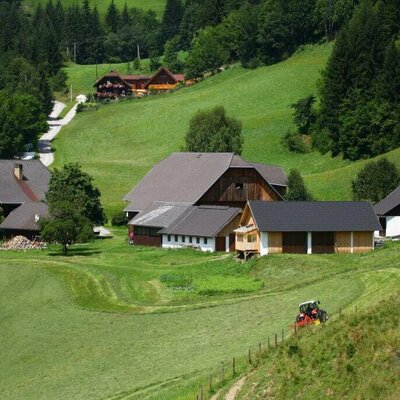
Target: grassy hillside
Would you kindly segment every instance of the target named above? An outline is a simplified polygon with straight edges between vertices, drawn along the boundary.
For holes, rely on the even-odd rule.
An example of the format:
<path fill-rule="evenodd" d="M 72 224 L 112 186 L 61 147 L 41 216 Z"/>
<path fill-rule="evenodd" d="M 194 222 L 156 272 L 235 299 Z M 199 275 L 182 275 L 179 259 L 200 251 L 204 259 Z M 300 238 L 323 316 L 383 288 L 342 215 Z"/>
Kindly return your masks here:
<path fill-rule="evenodd" d="M 194 251 L 171 251 L 127 246 L 124 229 L 114 231 L 116 238 L 73 247 L 69 258 L 60 256 L 53 250 L 26 252 L 1 252 L 0 285 L 0 314 L 2 322 L 0 389 L 3 397 L 9 399 L 141 399 L 193 399 L 199 387 L 199 378 L 206 377 L 219 363 L 244 354 L 247 349 L 284 328 L 288 330 L 301 300 L 318 297 L 332 316 L 341 307 L 364 307 L 396 290 L 400 285 L 399 245 L 394 244 L 385 249 L 365 255 L 318 255 L 308 256 L 280 255 L 260 258 L 242 266 L 223 255 L 202 254 Z"/>
<path fill-rule="evenodd" d="M 114 0 L 117 7 L 121 10 L 126 2 L 129 7 L 135 7 L 140 8 L 146 10 L 152 10 L 156 12 L 160 17 L 164 9 L 165 4 L 165 0 Z M 100 14 L 104 15 L 111 1 L 112 0 L 90 0 L 91 6 L 97 6 Z M 34 7 L 38 4 L 45 5 L 49 0 L 24 0 L 24 3 L 29 7 Z M 61 0 L 61 3 L 66 6 L 77 3 L 79 4 L 82 2 L 78 0 Z"/>
<path fill-rule="evenodd" d="M 400 315 L 397 311 L 400 306 L 400 294 L 397 293 L 387 299 L 381 301 L 375 306 L 359 312 L 352 312 L 338 320 L 330 321 L 324 329 L 308 329 L 289 341 L 266 361 L 266 365 L 250 375 L 238 398 L 242 400 L 264 399 L 267 392 L 269 399 L 291 399 L 295 398 L 308 399 L 398 399 L 400 395 L 399 377 L 400 373 Z"/>
<path fill-rule="evenodd" d="M 281 137 L 292 124 L 290 105 L 298 99 L 316 91 L 316 84 L 332 48 L 328 45 L 309 47 L 282 63 L 253 70 L 247 70 L 237 66 L 204 81 L 190 88 L 183 89 L 172 94 L 161 95 L 104 106 L 96 112 L 80 114 L 70 125 L 64 129 L 54 143 L 56 151 L 56 167 L 68 161 L 79 161 L 86 170 L 93 175 L 103 194 L 103 200 L 109 213 L 122 208 L 121 197 L 131 189 L 156 162 L 168 156 L 171 152 L 180 150 L 184 144 L 184 138 L 191 116 L 199 109 L 208 108 L 218 105 L 224 105 L 228 113 L 242 120 L 245 142 L 243 155 L 246 159 L 281 165 L 286 169 L 297 167 L 305 174 L 313 174 L 327 171 L 347 165 L 349 163 L 339 158 L 332 159 L 329 155 L 323 156 L 315 152 L 303 155 L 289 153 L 280 145 Z"/>

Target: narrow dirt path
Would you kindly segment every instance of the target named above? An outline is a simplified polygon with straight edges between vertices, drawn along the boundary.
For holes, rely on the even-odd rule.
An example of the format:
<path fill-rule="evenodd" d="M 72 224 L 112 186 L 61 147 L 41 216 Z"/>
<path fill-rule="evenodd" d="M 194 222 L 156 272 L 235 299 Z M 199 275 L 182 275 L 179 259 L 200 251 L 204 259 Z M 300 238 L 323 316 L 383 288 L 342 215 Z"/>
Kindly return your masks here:
<path fill-rule="evenodd" d="M 51 150 L 51 142 L 56 136 L 59 132 L 63 126 L 67 125 L 74 117 L 76 113 L 77 103 L 67 114 L 64 118 L 59 120 L 58 117 L 62 111 L 66 106 L 65 104 L 58 101 L 54 102 L 53 110 L 49 116 L 48 120 L 49 128 L 48 132 L 41 136 L 38 142 L 38 149 L 40 160 L 46 167 L 52 164 L 54 160 L 54 156 Z"/>
<path fill-rule="evenodd" d="M 224 400 L 235 400 L 237 396 L 241 390 L 244 384 L 247 377 L 248 376 L 243 376 L 243 377 L 234 383 L 229 390 L 225 395 Z M 210 400 L 217 400 L 219 396 L 220 391 L 219 391 L 214 395 L 212 396 Z"/>

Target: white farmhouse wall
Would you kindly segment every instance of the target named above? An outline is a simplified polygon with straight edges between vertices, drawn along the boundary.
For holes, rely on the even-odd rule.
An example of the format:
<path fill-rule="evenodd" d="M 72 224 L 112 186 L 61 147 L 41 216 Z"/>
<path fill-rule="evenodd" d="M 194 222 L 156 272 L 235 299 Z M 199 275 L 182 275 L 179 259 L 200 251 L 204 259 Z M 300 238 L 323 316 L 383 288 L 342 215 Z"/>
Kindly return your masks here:
<path fill-rule="evenodd" d="M 392 237 L 393 236 L 400 236 L 400 216 L 395 216 L 391 217 L 389 216 L 387 217 L 386 218 L 386 236 Z"/>
<path fill-rule="evenodd" d="M 185 242 L 182 241 L 182 235 L 178 235 L 178 241 L 175 241 L 175 235 L 170 235 L 170 241 L 168 241 L 168 235 L 162 234 L 162 248 L 168 248 L 172 249 L 185 248 L 191 247 L 199 249 L 204 252 L 215 252 L 215 238 L 207 238 L 207 244 L 204 243 L 204 238 L 200 236 L 200 244 L 196 243 L 196 237 L 192 236 L 193 240 L 193 243 L 189 243 L 189 236 L 185 236 Z"/>
<path fill-rule="evenodd" d="M 260 255 L 263 256 L 268 254 L 269 245 L 268 242 L 268 232 L 261 232 L 260 235 Z"/>

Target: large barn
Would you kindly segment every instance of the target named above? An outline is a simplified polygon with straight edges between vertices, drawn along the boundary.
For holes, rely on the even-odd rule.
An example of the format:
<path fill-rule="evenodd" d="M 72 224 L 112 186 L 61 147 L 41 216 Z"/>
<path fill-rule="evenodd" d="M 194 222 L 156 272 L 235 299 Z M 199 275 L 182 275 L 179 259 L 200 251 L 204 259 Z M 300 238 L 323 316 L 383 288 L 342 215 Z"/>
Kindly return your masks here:
<path fill-rule="evenodd" d="M 368 251 L 374 249 L 374 231 L 380 229 L 380 224 L 369 202 L 343 202 L 339 201 L 303 202 L 271 202 L 249 201 L 246 206 L 241 219 L 239 228 L 235 230 L 236 236 L 236 251 L 245 258 L 253 254 L 265 255 L 276 253 L 292 253 L 309 254 L 332 253 L 355 253 Z"/>
<path fill-rule="evenodd" d="M 213 250 L 233 250 L 234 236 L 233 231 L 238 225 L 239 217 L 248 199 L 268 201 L 282 201 L 286 188 L 286 176 L 283 170 L 277 166 L 248 162 L 233 153 L 198 153 L 182 152 L 173 154 L 153 167 L 153 168 L 124 199 L 129 203 L 125 210 L 129 218 L 129 235 L 132 242 L 137 244 L 162 246 L 168 242 L 168 247 L 210 247 L 208 243 L 214 243 Z M 207 246 L 197 246 L 204 243 L 205 237 Z"/>

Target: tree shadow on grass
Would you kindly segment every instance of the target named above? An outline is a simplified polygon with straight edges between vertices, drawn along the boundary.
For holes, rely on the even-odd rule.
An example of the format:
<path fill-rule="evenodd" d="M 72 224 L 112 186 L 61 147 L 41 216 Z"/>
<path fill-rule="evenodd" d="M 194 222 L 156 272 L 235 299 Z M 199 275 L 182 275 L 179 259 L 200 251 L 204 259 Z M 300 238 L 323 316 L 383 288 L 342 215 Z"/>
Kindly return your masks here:
<path fill-rule="evenodd" d="M 68 248 L 67 254 L 63 255 L 61 251 L 61 248 L 52 248 L 48 255 L 52 257 L 57 256 L 68 257 L 83 256 L 87 257 L 100 254 L 102 253 L 102 251 L 98 249 L 94 249 L 89 247 L 75 247 L 75 246 L 71 248 Z"/>

